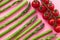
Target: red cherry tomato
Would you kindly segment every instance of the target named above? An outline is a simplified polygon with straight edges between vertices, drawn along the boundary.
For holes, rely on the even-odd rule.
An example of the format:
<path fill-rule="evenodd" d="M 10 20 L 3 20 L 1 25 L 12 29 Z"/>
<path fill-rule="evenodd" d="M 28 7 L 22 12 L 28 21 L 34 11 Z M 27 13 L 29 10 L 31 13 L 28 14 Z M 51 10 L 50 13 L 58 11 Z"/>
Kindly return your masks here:
<path fill-rule="evenodd" d="M 50 13 L 48 12 L 46 12 L 42 15 L 44 19 L 49 19 L 50 15 Z"/>
<path fill-rule="evenodd" d="M 55 19 L 51 19 L 47 22 L 51 25 L 54 25 L 55 21 Z"/>
<path fill-rule="evenodd" d="M 59 23 L 60 25 L 60 18 L 59 18 L 56 20 L 58 25 Z"/>
<path fill-rule="evenodd" d="M 49 9 L 53 11 L 54 9 L 54 4 L 50 3 L 49 2 L 48 7 Z"/>
<path fill-rule="evenodd" d="M 57 27 L 54 28 L 55 31 L 59 33 L 60 31 L 60 26 L 58 24 Z"/>
<path fill-rule="evenodd" d="M 56 8 L 53 12 L 54 17 L 55 16 L 58 16 L 59 14 L 59 12 Z"/>
<path fill-rule="evenodd" d="M 42 1 L 46 4 L 49 4 L 49 0 L 40 0 Z"/>
<path fill-rule="evenodd" d="M 40 5 L 40 7 L 38 9 L 39 12 L 44 13 L 46 11 L 46 7 L 42 5 Z"/>
<path fill-rule="evenodd" d="M 32 3 L 32 7 L 37 8 L 40 6 L 40 2 L 38 0 L 34 0 Z"/>

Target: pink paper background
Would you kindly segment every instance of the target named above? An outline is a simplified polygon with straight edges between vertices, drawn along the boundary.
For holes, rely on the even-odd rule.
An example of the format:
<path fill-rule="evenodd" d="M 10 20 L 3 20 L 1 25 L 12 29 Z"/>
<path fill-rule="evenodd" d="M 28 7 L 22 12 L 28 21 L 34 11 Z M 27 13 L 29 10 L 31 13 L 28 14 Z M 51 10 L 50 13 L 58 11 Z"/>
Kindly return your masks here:
<path fill-rule="evenodd" d="M 20 25 L 13 30 L 8 33 L 2 37 L 1 36 L 0 40 L 3 40 L 12 34 L 17 30 L 23 26 L 24 24 L 28 22 L 28 20 L 30 20 L 33 16 L 38 15 L 38 17 L 40 20 L 41 18 L 44 24 L 45 22 L 45 27 L 40 31 L 34 35 L 30 38 L 29 39 L 29 40 L 33 40 L 31 39 L 38 35 L 49 29 L 52 29 L 54 31 L 48 35 L 50 35 L 56 33 L 51 27 L 42 17 L 38 11 L 37 12 L 25 21 Z M 26 8 L 26 6 L 24 7 L 20 10 L 8 18 L 2 22 L 0 22 L 0 26 L 1 25 L 5 23 L 11 19 L 12 19 L 20 13 Z M 0 13 L 0 17 L 2 17 L 8 13 L 13 9 L 16 7 L 18 7 L 16 6 L 20 4 L 17 4 L 13 6 L 7 10 L 2 13 Z M 20 17 L 20 18 L 7 26 L 1 30 L 0 29 L 0 33 L 4 32 L 6 30 L 14 24 L 19 20 L 24 17 Z M 60 0 L 50 0 L 55 4 L 55 8 L 59 10 L 60 13 L 60 8 L 59 4 Z M 1 9 L 2 9 L 13 3 L 15 0 L 13 0 L 6 5 L 0 8 Z M 35 28 L 34 29 L 25 35 L 21 38 L 19 39 L 22 40 L 23 40 L 23 38 L 32 32 L 33 32 L 33 31 Z M 60 37 L 60 33 L 57 33 L 57 37 Z M 32 0 L 27 0 L 30 2 L 32 2 Z M 29 11 L 33 9 L 31 6 L 31 9 Z M 39 24 L 37 27 L 40 26 Z M 55 39 L 56 38 L 52 39 L 55 40 Z M 46 36 L 47 36 L 47 35 L 46 34 Z M 39 38 L 39 40 L 40 40 L 40 39 Z"/>

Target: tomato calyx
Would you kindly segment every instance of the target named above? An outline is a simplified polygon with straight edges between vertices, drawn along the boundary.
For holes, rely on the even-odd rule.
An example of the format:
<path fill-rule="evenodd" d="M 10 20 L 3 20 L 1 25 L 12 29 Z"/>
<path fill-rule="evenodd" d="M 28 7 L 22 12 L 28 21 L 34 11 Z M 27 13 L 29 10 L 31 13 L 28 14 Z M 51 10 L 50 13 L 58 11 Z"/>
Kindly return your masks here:
<path fill-rule="evenodd" d="M 54 9 L 54 4 L 50 2 L 48 5 L 48 7 L 52 12 Z"/>
<path fill-rule="evenodd" d="M 45 12 L 43 15 L 43 18 L 48 20 L 50 16 L 50 13 L 49 12 Z"/>
<path fill-rule="evenodd" d="M 57 17 L 59 16 L 59 12 L 56 8 L 53 12 L 53 14 L 56 18 Z"/>
<path fill-rule="evenodd" d="M 46 11 L 46 7 L 42 5 L 40 5 L 39 9 L 38 7 L 39 12 L 44 13 Z"/>

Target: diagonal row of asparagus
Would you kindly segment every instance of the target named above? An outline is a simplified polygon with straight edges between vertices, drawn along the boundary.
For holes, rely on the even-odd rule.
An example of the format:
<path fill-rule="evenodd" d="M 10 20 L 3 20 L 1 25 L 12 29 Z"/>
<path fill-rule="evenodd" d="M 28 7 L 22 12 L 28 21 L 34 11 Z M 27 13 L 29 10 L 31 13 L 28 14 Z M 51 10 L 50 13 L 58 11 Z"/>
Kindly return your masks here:
<path fill-rule="evenodd" d="M 28 2 L 29 1 L 25 0 L 20 4 L 18 5 L 20 6 L 18 6 L 10 12 L 3 17 L 0 17 L 0 22 L 1 22 L 7 18 L 9 17 L 20 9 L 28 3 Z"/>
<path fill-rule="evenodd" d="M 27 35 L 28 36 L 24 38 L 24 40 L 28 40 L 28 38 L 29 38 L 33 35 L 35 34 L 44 27 L 44 23 L 39 26 L 41 27 L 36 28 L 31 34 Z"/>
<path fill-rule="evenodd" d="M 56 34 L 51 34 L 53 35 L 47 36 L 46 38 L 40 39 L 43 40 L 52 40 L 52 38 L 56 37 Z"/>
<path fill-rule="evenodd" d="M 37 26 L 39 24 L 43 21 L 41 20 L 37 20 L 36 23 L 35 23 L 25 31 L 17 36 L 15 39 L 15 40 L 19 40 L 19 38 L 20 38 L 27 33 Z"/>
<path fill-rule="evenodd" d="M 25 10 L 24 10 L 17 16 L 13 19 L 0 26 L 0 30 L 1 29 L 8 25 L 16 20 L 20 17 L 27 13 L 29 11 L 30 7 L 30 2 Z"/>
<path fill-rule="evenodd" d="M 12 3 L 12 4 L 1 10 L 0 11 L 1 12 L 5 11 L 6 10 L 12 6 L 19 2 L 22 2 L 18 0 Z"/>
<path fill-rule="evenodd" d="M 7 38 L 4 40 L 12 40 L 10 39 L 16 36 L 16 35 L 20 33 L 20 35 L 22 31 L 28 26 L 36 21 L 37 17 L 38 16 L 34 16 L 31 20 L 24 25 L 21 27 L 23 28 L 21 28 L 15 32 Z"/>
<path fill-rule="evenodd" d="M 4 2 L 0 3 L 0 7 L 4 6 L 6 4 L 12 0 L 5 0 Z"/>
<path fill-rule="evenodd" d="M 1 37 L 15 28 L 22 23 L 28 18 L 36 12 L 34 9 L 30 11 L 31 12 L 26 15 L 20 20 L 8 29 L 2 33 L 0 34 L 0 38 Z"/>
<path fill-rule="evenodd" d="M 50 30 L 47 31 L 33 38 L 32 40 L 36 40 L 52 32 L 51 28 Z"/>

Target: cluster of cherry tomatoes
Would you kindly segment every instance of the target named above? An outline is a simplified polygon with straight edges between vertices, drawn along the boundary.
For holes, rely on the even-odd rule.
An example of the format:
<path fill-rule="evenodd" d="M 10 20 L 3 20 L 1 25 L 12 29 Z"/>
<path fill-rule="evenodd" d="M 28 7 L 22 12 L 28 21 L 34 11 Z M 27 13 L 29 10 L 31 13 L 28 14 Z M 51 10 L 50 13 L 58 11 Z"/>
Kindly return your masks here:
<path fill-rule="evenodd" d="M 53 26 L 53 27 L 56 32 L 60 32 L 60 22 L 59 11 L 56 9 L 55 8 L 54 4 L 49 0 L 41 0 L 41 2 L 37 0 L 35 0 L 32 2 L 32 6 L 41 13 L 43 18 L 48 21 L 49 24 Z"/>

